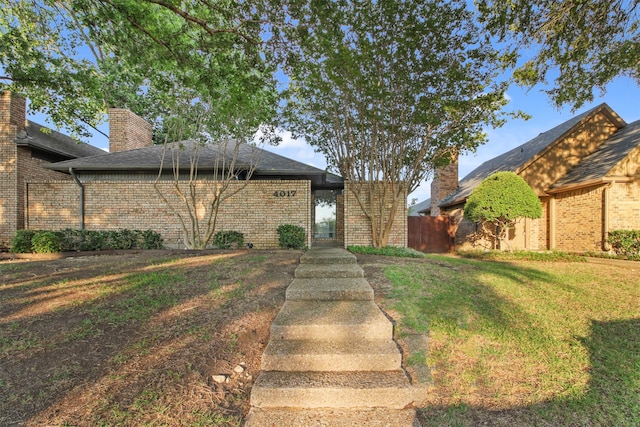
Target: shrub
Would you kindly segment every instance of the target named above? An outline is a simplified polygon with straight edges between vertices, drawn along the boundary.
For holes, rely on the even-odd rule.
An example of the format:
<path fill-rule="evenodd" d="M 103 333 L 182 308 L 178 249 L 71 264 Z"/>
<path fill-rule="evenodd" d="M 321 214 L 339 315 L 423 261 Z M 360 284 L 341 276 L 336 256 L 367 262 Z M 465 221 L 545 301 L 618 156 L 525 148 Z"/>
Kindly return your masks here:
<path fill-rule="evenodd" d="M 157 232 L 152 230 L 144 230 L 140 232 L 141 243 L 140 243 L 141 249 L 163 249 L 163 239 L 161 235 Z"/>
<path fill-rule="evenodd" d="M 102 231 L 65 229 L 56 233 L 61 237 L 61 245 L 63 251 L 92 251 L 114 249 L 162 249 L 163 240 L 160 234 L 152 230 L 139 230 L 121 229 L 117 231 Z"/>
<path fill-rule="evenodd" d="M 49 231 L 42 231 L 36 233 L 33 237 L 31 242 L 34 253 L 42 254 L 57 253 L 61 251 L 61 246 L 60 237 L 55 232 Z"/>
<path fill-rule="evenodd" d="M 10 250 L 10 252 L 15 253 L 28 253 L 33 252 L 32 243 L 32 239 L 36 232 L 35 230 L 18 230 L 14 236 Z"/>
<path fill-rule="evenodd" d="M 279 247 L 286 249 L 301 249 L 305 247 L 305 232 L 303 228 L 295 225 L 287 224 L 283 224 L 278 227 L 277 230 L 279 237 Z"/>
<path fill-rule="evenodd" d="M 215 234 L 213 241 L 214 245 L 221 249 L 229 249 L 234 243 L 237 249 L 244 247 L 244 237 L 243 233 L 236 231 L 229 231 L 220 231 Z"/>
<path fill-rule="evenodd" d="M 515 226 L 516 221 L 521 218 L 540 218 L 542 214 L 541 202 L 535 192 L 523 178 L 512 172 L 498 172 L 484 179 L 473 191 L 467 199 L 464 208 L 464 217 L 473 222 L 481 222 L 481 228 L 479 232 L 482 237 L 488 237 L 496 243 L 503 242 L 508 246 L 507 231 Z"/>
<path fill-rule="evenodd" d="M 608 241 L 616 255 L 634 258 L 640 257 L 640 230 L 615 230 L 609 232 Z"/>

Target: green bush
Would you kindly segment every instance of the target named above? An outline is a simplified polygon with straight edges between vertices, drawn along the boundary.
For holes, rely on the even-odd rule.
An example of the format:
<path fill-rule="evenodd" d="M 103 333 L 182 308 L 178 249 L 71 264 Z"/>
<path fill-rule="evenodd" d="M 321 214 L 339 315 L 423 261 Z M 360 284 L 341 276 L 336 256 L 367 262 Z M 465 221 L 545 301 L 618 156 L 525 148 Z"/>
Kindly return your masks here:
<path fill-rule="evenodd" d="M 144 231 L 139 231 L 140 235 L 140 243 L 141 249 L 163 249 L 163 238 L 159 233 L 152 230 L 142 230 Z"/>
<path fill-rule="evenodd" d="M 279 237 L 279 247 L 286 249 L 301 249 L 305 247 L 305 232 L 303 228 L 295 225 L 287 224 L 283 224 L 278 227 L 277 230 Z"/>
<path fill-rule="evenodd" d="M 31 241 L 33 250 L 35 253 L 42 254 L 58 253 L 61 249 L 61 244 L 60 237 L 55 232 L 49 231 L 36 232 Z"/>
<path fill-rule="evenodd" d="M 237 249 L 243 248 L 244 244 L 244 237 L 243 233 L 236 231 L 218 231 L 214 236 L 213 242 L 215 246 L 221 249 L 227 249 L 231 248 L 234 243 Z"/>
<path fill-rule="evenodd" d="M 640 230 L 615 230 L 608 233 L 608 241 L 616 255 L 634 258 L 640 258 Z"/>
<path fill-rule="evenodd" d="M 66 229 L 55 233 L 60 237 L 62 251 L 87 251 L 110 250 L 141 249 L 162 249 L 163 245 L 163 240 L 160 234 L 152 230 L 138 230 L 122 229 L 115 231 L 103 231 Z"/>
<path fill-rule="evenodd" d="M 18 230 L 14 236 L 10 250 L 10 252 L 15 253 L 29 253 L 33 252 L 32 243 L 32 239 L 36 232 L 35 230 Z"/>

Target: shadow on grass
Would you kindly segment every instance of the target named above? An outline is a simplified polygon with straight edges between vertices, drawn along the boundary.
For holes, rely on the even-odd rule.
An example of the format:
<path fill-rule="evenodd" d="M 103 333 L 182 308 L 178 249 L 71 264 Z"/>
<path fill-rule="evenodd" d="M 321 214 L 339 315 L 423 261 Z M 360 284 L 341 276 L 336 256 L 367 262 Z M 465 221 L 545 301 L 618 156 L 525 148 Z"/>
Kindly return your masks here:
<path fill-rule="evenodd" d="M 244 252 L 239 257 L 222 262 L 215 256 L 192 256 L 166 264 L 166 260 L 150 259 L 118 265 L 86 266 L 33 279 L 26 268 L 22 283 L 16 276 L 6 290 L 0 285 L 0 299 L 8 303 L 0 320 L 0 425 L 113 425 L 170 424 L 174 416 L 190 425 L 239 425 L 247 401 L 245 387 L 237 381 L 217 388 L 209 382 L 213 373 L 228 372 L 242 362 L 247 362 L 247 372 L 257 372 L 259 366 L 252 365 L 239 351 L 260 351 L 260 334 L 267 335 L 269 331 L 256 331 L 253 323 L 271 324 L 264 320 L 274 316 L 277 308 L 284 300 L 284 289 L 289 282 L 299 254 L 285 253 L 259 257 L 259 253 Z"/>
<path fill-rule="evenodd" d="M 528 406 L 516 407 L 504 410 L 494 411 L 462 404 L 442 407 L 434 406 L 421 409 L 421 417 L 425 426 L 477 426 L 481 425 L 498 426 L 625 426 L 632 427 L 640 425 L 640 319 L 611 321 L 592 321 L 589 336 L 584 339 L 583 343 L 589 352 L 590 364 L 590 377 L 587 389 L 583 395 L 570 398 L 562 398 Z"/>

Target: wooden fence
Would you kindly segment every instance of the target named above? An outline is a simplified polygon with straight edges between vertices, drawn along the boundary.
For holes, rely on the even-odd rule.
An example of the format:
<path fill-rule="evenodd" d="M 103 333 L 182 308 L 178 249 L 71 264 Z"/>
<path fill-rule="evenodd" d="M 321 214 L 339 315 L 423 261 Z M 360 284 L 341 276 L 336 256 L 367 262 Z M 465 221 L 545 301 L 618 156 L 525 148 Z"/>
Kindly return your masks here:
<path fill-rule="evenodd" d="M 446 253 L 454 251 L 454 232 L 450 224 L 449 217 L 444 215 L 435 217 L 425 216 L 408 216 L 408 246 L 421 252 L 438 253 Z"/>

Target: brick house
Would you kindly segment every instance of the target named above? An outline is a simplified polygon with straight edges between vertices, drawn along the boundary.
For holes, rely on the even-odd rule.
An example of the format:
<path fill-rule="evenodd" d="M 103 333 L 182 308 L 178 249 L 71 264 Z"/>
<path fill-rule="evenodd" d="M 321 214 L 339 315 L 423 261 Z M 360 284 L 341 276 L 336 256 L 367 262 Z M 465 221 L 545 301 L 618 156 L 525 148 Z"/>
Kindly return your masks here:
<path fill-rule="evenodd" d="M 68 174 L 43 168 L 42 164 L 61 161 L 104 153 L 102 150 L 87 144 L 78 143 L 70 138 L 55 131 L 45 131 L 42 125 L 26 120 L 26 99 L 8 92 L 0 93 L 0 247 L 8 247 L 16 230 L 25 228 L 26 214 L 25 209 L 27 180 L 48 180 L 71 181 L 72 177 Z"/>
<path fill-rule="evenodd" d="M 418 205 L 413 211 L 422 215 L 437 215 L 439 210 L 450 217 L 457 226 L 455 243 L 459 247 L 472 246 L 470 238 L 476 230 L 477 225 L 463 218 L 464 203 L 475 187 L 491 174 L 500 171 L 512 171 L 523 177 L 539 196 L 543 209 L 543 218 L 521 220 L 509 234 L 509 246 L 514 249 L 584 251 L 605 251 L 609 249 L 605 240 L 609 231 L 619 229 L 640 229 L 640 120 L 627 125 L 607 104 L 602 104 L 541 134 L 524 144 L 485 162 L 458 182 L 456 162 L 437 172 L 431 199 Z"/>
<path fill-rule="evenodd" d="M 54 230 L 68 228 L 83 228 L 96 230 L 133 229 L 151 229 L 161 233 L 166 245 L 180 247 L 183 241 L 182 230 L 176 216 L 165 202 L 159 198 L 154 184 L 159 175 L 158 186 L 171 201 L 177 197 L 172 190 L 173 161 L 161 162 L 164 146 L 152 144 L 152 126 L 126 109 L 109 109 L 110 145 L 109 153 L 90 146 L 92 150 L 74 156 L 44 159 L 38 165 L 38 171 L 26 170 L 21 173 L 22 181 L 1 194 L 21 194 L 14 204 L 22 206 L 22 220 L 2 235 L 5 248 L 16 229 L 25 228 Z M 242 145 L 237 158 L 238 180 L 230 182 L 230 191 L 236 193 L 220 205 L 216 230 L 240 231 L 257 249 L 278 248 L 277 227 L 283 223 L 301 226 L 306 232 L 308 246 L 319 240 L 334 241 L 345 246 L 356 244 L 370 244 L 372 238 L 361 226 L 363 218 L 361 210 L 349 195 L 349 185 L 341 177 L 268 151 Z M 198 164 L 198 186 L 203 191 L 215 191 L 214 165 L 222 158 L 214 143 L 201 149 Z M 389 244 L 406 247 L 406 218 L 404 210 L 399 217 Z M 10 114 L 2 118 L 2 123 L 24 121 L 24 102 L 19 116 Z M 188 150 L 176 150 L 182 165 L 188 165 Z M 248 183 L 242 176 L 251 166 L 256 167 Z M 16 144 L 17 138 L 12 133 L 5 138 L 7 145 Z M 56 146 L 56 141 L 51 141 L 50 146 Z"/>

